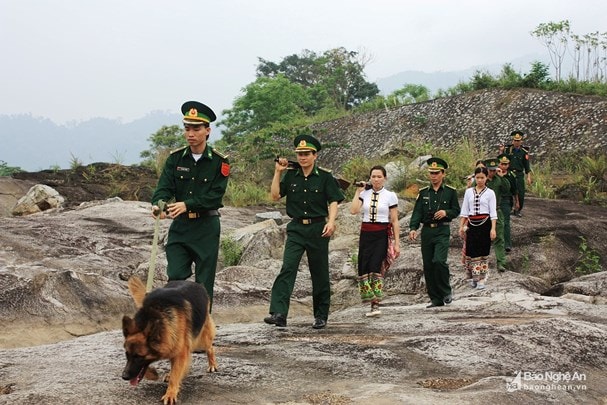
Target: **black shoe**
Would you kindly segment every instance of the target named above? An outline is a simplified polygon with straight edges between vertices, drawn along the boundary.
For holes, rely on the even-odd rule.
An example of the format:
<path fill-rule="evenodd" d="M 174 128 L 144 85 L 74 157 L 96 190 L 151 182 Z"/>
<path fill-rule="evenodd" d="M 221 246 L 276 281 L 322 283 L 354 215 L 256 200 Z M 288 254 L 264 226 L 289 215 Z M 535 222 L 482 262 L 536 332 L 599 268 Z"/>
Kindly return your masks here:
<path fill-rule="evenodd" d="M 321 329 L 327 326 L 327 321 L 321 318 L 315 318 L 312 328 L 317 329 Z"/>
<path fill-rule="evenodd" d="M 285 327 L 287 326 L 287 322 L 286 315 L 278 313 L 272 313 L 271 315 L 265 318 L 264 317 L 264 322 L 270 324 L 276 325 L 278 327 Z"/>
<path fill-rule="evenodd" d="M 505 250 L 506 253 L 510 253 L 511 252 L 511 248 L 510 247 L 506 247 Z"/>
<path fill-rule="evenodd" d="M 452 294 L 447 295 L 443 300 L 443 303 L 446 305 L 451 304 L 453 299 L 452 296 Z"/>
<path fill-rule="evenodd" d="M 520 218 L 521 217 L 522 217 L 521 211 L 517 211 L 515 215 Z"/>
<path fill-rule="evenodd" d="M 443 303 L 438 304 L 434 303 L 432 303 L 428 305 L 427 304 L 426 308 L 430 308 L 442 306 L 445 304 Z"/>

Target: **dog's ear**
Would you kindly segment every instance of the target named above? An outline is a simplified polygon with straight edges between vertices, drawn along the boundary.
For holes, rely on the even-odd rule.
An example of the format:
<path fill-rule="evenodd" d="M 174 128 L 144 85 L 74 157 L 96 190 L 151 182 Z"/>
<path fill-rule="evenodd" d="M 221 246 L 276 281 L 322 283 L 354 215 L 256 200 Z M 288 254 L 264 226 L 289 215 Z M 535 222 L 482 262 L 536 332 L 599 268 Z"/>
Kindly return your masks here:
<path fill-rule="evenodd" d="M 126 337 L 133 334 L 137 332 L 137 329 L 135 321 L 128 316 L 124 315 L 122 321 L 122 325 L 123 333 L 124 337 Z"/>
<path fill-rule="evenodd" d="M 128 283 L 128 288 L 134 300 L 136 308 L 138 309 L 142 307 L 143 303 L 146 293 L 146 287 L 138 277 L 134 276 L 129 278 Z"/>

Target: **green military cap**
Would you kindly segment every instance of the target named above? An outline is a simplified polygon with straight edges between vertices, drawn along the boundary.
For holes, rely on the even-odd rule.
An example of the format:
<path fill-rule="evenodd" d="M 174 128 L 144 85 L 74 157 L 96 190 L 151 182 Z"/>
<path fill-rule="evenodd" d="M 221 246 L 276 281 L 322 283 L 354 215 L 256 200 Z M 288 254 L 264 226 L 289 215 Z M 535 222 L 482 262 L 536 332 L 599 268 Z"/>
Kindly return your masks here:
<path fill-rule="evenodd" d="M 321 145 L 320 141 L 311 135 L 307 134 L 303 134 L 297 136 L 294 140 L 295 152 L 303 152 L 310 151 L 317 152 L 321 150 Z"/>
<path fill-rule="evenodd" d="M 486 160 L 485 161 L 485 165 L 488 170 L 495 170 L 498 168 L 499 164 L 499 160 L 497 159 L 488 159 Z"/>
<path fill-rule="evenodd" d="M 428 171 L 432 172 L 437 171 L 442 171 L 447 170 L 448 166 L 447 162 L 442 159 L 434 157 L 428 159 L 427 162 L 426 162 L 428 166 Z"/>
<path fill-rule="evenodd" d="M 207 106 L 206 105 L 196 101 L 187 101 L 182 105 L 181 109 L 183 116 L 183 123 L 185 124 L 196 125 L 207 124 L 216 120 L 216 116 L 212 109 Z"/>
<path fill-rule="evenodd" d="M 521 131 L 516 130 L 518 131 L 513 131 L 511 134 L 513 140 L 523 140 L 524 133 Z"/>
<path fill-rule="evenodd" d="M 507 154 L 500 154 L 497 158 L 499 163 L 510 163 L 510 160 Z"/>

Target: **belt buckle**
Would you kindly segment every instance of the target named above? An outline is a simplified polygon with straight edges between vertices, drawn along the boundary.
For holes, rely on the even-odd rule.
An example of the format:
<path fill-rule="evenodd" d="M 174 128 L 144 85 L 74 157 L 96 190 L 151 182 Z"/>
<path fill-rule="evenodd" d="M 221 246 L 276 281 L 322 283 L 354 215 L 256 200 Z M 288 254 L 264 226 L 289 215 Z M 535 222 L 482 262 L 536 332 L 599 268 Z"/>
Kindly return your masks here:
<path fill-rule="evenodd" d="M 198 213 L 194 212 L 189 212 L 188 214 L 188 218 L 190 219 L 194 219 L 198 218 Z"/>
<path fill-rule="evenodd" d="M 431 223 L 430 226 L 430 228 L 434 228 L 438 227 L 439 224 L 437 223 Z"/>
<path fill-rule="evenodd" d="M 307 225 L 312 223 L 312 220 L 310 219 L 303 219 L 302 218 L 301 223 Z"/>

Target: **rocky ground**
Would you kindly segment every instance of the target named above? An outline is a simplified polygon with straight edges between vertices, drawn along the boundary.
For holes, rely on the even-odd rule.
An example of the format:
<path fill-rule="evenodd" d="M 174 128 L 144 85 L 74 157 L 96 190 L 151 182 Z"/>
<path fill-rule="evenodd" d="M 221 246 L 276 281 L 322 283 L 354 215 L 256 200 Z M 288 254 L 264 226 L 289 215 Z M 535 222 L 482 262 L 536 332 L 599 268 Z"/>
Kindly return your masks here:
<path fill-rule="evenodd" d="M 530 198 L 524 217 L 513 219 L 514 248 L 510 256 L 510 272 L 492 274 L 486 291 L 471 290 L 462 278 L 460 259 L 461 242 L 453 232 L 450 260 L 455 299 L 450 306 L 426 309 L 419 244 L 402 240 L 402 254 L 390 270 L 386 282 L 388 293 L 379 319 L 365 318 L 367 308 L 358 303 L 351 259 L 356 252 L 358 218 L 347 213 L 347 204 L 341 205 L 338 232 L 331 243 L 332 311 L 327 329 L 317 331 L 310 328 L 310 282 L 304 260 L 294 292 L 288 328 L 283 329 L 264 324 L 271 284 L 280 266 L 285 227 L 271 220 L 256 223 L 255 215 L 267 208 L 222 208 L 223 234 L 237 238 L 246 248 L 238 266 L 219 266 L 214 313 L 218 326 L 216 342 L 219 373 L 206 374 L 206 355 L 197 353 L 181 390 L 180 403 L 312 404 L 477 403 L 607 403 L 607 311 L 607 275 L 604 271 L 580 277 L 575 272 L 585 257 L 580 252 L 580 236 L 584 237 L 590 249 L 601 254 L 607 247 L 607 209 L 568 202 Z M 124 281 L 133 273 L 146 278 L 154 222 L 149 213 L 149 203 L 110 199 L 18 218 L 0 218 L 0 322 L 0 404 L 47 404 L 56 403 L 93 404 L 128 404 L 159 403 L 167 384 L 144 381 L 135 390 L 119 377 L 125 362 L 119 325 L 122 314 L 135 312 Z M 163 285 L 165 261 L 161 247 L 158 258 L 155 285 Z M 408 222 L 409 204 L 402 202 L 403 228 Z M 164 242 L 168 221 L 162 221 L 160 241 Z M 159 371 L 168 372 L 168 363 L 159 362 Z"/>

